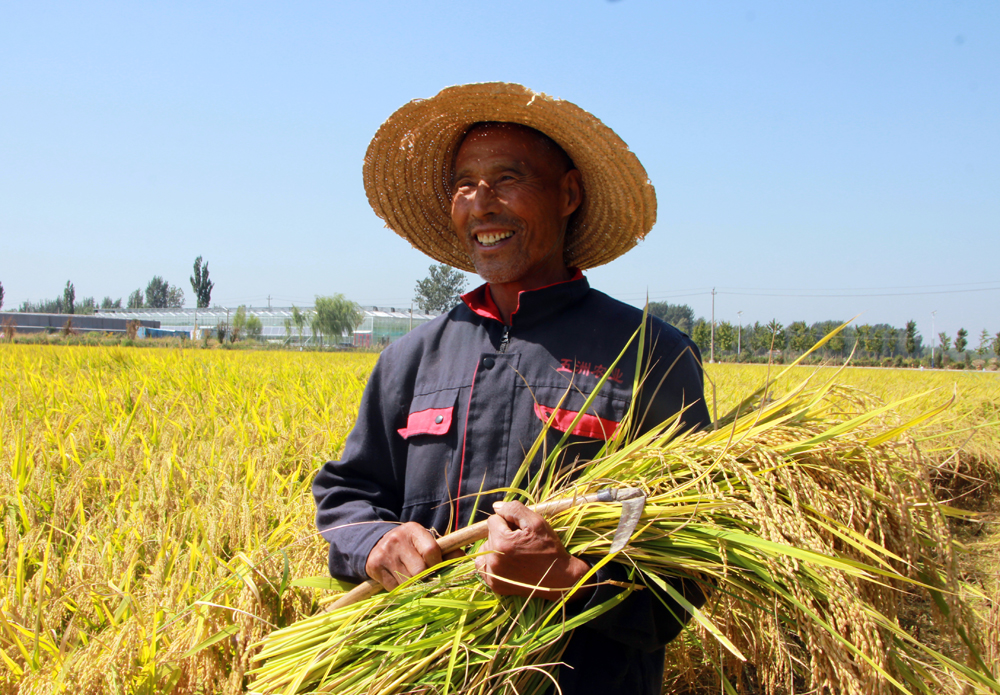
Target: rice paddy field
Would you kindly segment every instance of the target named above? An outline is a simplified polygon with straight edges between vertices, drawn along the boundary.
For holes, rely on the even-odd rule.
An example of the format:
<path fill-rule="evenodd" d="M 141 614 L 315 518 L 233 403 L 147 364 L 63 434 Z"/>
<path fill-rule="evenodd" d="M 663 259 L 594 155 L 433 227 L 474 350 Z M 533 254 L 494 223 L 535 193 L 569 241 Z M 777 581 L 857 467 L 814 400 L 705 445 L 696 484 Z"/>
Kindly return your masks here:
<path fill-rule="evenodd" d="M 0 555 L 0 693 L 246 693 L 257 643 L 267 634 L 314 613 L 332 586 L 326 576 L 326 548 L 313 529 L 312 474 L 324 460 L 336 458 L 353 420 L 376 354 L 271 352 L 2 344 L 0 348 L 0 499 L 3 503 Z M 774 387 L 772 398 L 811 375 L 817 382 L 831 379 L 885 402 L 898 402 L 890 414 L 901 421 L 950 402 L 946 411 L 905 435 L 938 499 L 972 513 L 950 525 L 962 551 L 957 559 L 983 643 L 983 658 L 995 674 L 1000 664 L 1000 533 L 997 525 L 1000 484 L 1000 377 L 997 373 L 798 367 Z M 766 381 L 767 366 L 708 365 L 707 394 L 720 415 Z M 685 692 L 701 667 L 696 654 L 673 654 L 672 692 Z M 903 618 L 908 629 L 934 642 L 931 607 L 916 602 Z M 745 692 L 755 692 L 751 673 L 736 679 Z"/>

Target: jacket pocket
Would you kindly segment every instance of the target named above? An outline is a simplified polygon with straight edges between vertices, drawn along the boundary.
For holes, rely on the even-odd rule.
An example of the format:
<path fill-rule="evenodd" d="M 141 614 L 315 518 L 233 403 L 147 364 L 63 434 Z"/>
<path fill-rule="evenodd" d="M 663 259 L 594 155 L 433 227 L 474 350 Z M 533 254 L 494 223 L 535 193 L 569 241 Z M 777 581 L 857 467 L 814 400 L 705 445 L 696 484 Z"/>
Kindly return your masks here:
<path fill-rule="evenodd" d="M 448 433 L 452 426 L 456 396 L 456 392 L 445 392 L 414 397 L 410 409 L 405 427 L 397 430 L 400 435 L 405 439 L 420 435 L 433 435 L 440 436 Z"/>
<path fill-rule="evenodd" d="M 607 441 L 613 437 L 619 425 L 619 421 L 606 418 L 593 414 L 570 410 L 552 408 L 536 402 L 534 406 L 534 410 L 539 419 L 544 423 L 552 419 L 551 426 L 560 431 L 587 438 Z"/>

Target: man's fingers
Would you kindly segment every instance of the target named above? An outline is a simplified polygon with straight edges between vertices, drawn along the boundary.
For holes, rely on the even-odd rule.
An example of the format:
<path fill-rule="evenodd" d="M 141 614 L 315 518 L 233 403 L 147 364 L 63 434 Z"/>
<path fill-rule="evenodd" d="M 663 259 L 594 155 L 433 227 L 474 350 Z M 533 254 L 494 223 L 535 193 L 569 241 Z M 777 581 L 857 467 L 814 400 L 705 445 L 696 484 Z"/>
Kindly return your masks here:
<path fill-rule="evenodd" d="M 413 576 L 421 572 L 429 567 L 433 567 L 441 562 L 442 558 L 440 550 L 433 536 L 425 529 L 419 526 L 409 534 L 407 539 L 412 548 L 413 552 L 403 554 L 403 562 L 408 572 L 408 576 Z"/>
<path fill-rule="evenodd" d="M 385 534 L 376 544 L 370 553 L 365 567 L 367 574 L 388 589 L 394 588 L 407 578 L 441 562 L 442 557 L 436 542 L 429 531 L 416 523 L 408 522 Z"/>
<path fill-rule="evenodd" d="M 434 536 L 426 529 L 422 527 L 418 527 L 419 531 L 411 536 L 411 540 L 416 550 L 423 558 L 426 566 L 432 567 L 438 564 L 442 561 L 442 556 L 441 551 Z"/>
<path fill-rule="evenodd" d="M 537 528 L 547 523 L 541 516 L 519 501 L 512 501 L 496 504 L 494 504 L 494 510 L 496 514 L 501 517 L 514 527 L 523 529 L 528 528 Z"/>
<path fill-rule="evenodd" d="M 488 539 L 486 544 L 482 549 L 486 549 L 487 545 L 493 550 L 502 550 L 510 541 L 511 536 L 515 531 L 510 525 L 506 519 L 498 514 L 495 514 L 488 517 L 487 521 L 488 535 Z"/>

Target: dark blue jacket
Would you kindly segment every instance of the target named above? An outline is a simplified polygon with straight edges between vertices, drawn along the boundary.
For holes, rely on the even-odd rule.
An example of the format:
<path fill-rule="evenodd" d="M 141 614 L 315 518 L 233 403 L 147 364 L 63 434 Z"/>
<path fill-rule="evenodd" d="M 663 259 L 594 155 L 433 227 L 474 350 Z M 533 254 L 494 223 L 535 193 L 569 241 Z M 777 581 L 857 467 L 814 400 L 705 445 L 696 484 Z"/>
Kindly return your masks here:
<path fill-rule="evenodd" d="M 330 544 L 329 563 L 331 575 L 355 582 L 364 580 L 367 555 L 381 536 L 401 522 L 414 521 L 443 534 L 486 517 L 500 493 L 485 495 L 473 503 L 475 492 L 508 486 L 542 428 L 543 422 L 565 396 L 556 426 L 566 426 L 641 323 L 643 312 L 592 289 L 579 272 L 572 280 L 522 294 L 508 327 L 503 324 L 485 285 L 463 297 L 464 302 L 447 314 L 417 328 L 383 351 L 365 389 L 356 425 L 348 437 L 340 460 L 325 463 L 313 482 L 318 528 Z M 644 590 L 575 632 L 562 659 L 573 669 L 562 668 L 558 679 L 565 695 L 661 692 L 663 647 L 682 626 L 649 590 Z M 644 364 L 650 368 L 639 397 L 645 430 L 686 408 L 683 418 L 687 429 L 708 424 L 699 353 L 690 338 L 659 319 L 649 318 Z M 623 416 L 630 401 L 638 354 L 634 342 L 574 430 L 566 461 L 591 459 Z M 624 579 L 624 568 L 610 564 L 597 579 Z M 588 605 L 607 599 L 616 589 L 605 586 L 592 594 Z M 693 585 L 679 585 L 699 604 L 703 599 Z M 549 431 L 549 450 L 563 433 Z"/>

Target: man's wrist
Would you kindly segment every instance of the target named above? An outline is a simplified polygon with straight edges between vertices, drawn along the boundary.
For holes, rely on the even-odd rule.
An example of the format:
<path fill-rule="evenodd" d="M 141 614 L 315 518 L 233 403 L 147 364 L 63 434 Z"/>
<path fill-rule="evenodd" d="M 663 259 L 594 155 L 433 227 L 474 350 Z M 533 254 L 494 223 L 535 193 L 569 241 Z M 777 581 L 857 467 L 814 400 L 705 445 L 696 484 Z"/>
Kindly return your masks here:
<path fill-rule="evenodd" d="M 564 582 L 565 589 L 542 592 L 536 595 L 551 601 L 560 601 L 570 592 L 566 599 L 566 603 L 574 603 L 587 600 L 594 590 L 593 586 L 585 584 L 574 590 L 573 589 L 586 575 L 591 570 L 591 565 L 583 559 L 571 555 L 567 570 L 564 576 L 568 579 Z"/>

